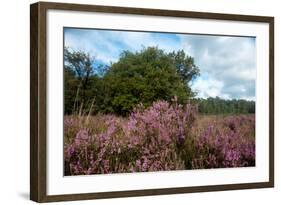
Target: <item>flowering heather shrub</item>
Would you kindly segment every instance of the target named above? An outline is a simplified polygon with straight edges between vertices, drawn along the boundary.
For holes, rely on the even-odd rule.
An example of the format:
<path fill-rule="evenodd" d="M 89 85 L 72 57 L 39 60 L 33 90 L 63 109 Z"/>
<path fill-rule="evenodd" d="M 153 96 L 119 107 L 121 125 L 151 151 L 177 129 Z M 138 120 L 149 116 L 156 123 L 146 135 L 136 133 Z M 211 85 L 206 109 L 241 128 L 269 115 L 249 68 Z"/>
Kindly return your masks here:
<path fill-rule="evenodd" d="M 101 120 L 93 120 L 93 122 L 103 121 L 103 127 L 106 127 L 102 131 L 98 132 L 91 127 L 94 126 L 91 121 L 87 124 L 81 122 L 79 126 L 73 124 L 78 123 L 75 117 L 66 117 L 65 122 L 65 136 L 69 137 L 76 130 L 76 134 L 72 141 L 70 140 L 65 145 L 65 159 L 69 167 L 66 168 L 70 174 L 83 174 L 125 172 L 148 171 L 184 169 L 184 164 L 180 157 L 176 151 L 187 139 L 191 130 L 191 127 L 195 119 L 195 110 L 193 106 L 189 105 L 184 106 L 178 105 L 175 101 L 174 105 L 169 105 L 169 103 L 164 101 L 157 101 L 150 108 L 144 109 L 141 105 L 133 111 L 127 119 L 110 116 L 100 116 Z"/>
<path fill-rule="evenodd" d="M 135 108 L 134 110 L 127 118 L 117 117 L 113 115 L 99 115 L 87 117 L 77 116 L 66 116 L 64 120 L 64 135 L 65 175 L 76 175 L 106 173 L 141 172 L 150 171 L 173 170 L 228 167 L 255 166 L 254 116 L 221 117 L 219 121 L 213 120 L 208 120 L 208 126 L 205 126 L 198 118 L 196 107 L 191 105 L 181 106 L 175 101 L 171 104 L 165 101 L 156 101 L 151 107 L 145 108 L 141 105 Z"/>
<path fill-rule="evenodd" d="M 254 135 L 250 135 L 250 133 L 254 133 L 254 129 L 255 125 L 254 116 L 245 116 L 235 117 L 231 116 L 223 119 L 224 123 L 220 122 L 220 125 L 210 125 L 200 136 L 196 138 L 196 144 L 195 142 L 196 150 L 195 157 L 192 161 L 192 166 L 194 169 L 203 168 L 213 168 L 232 167 L 236 167 L 255 166 L 255 140 Z"/>
<path fill-rule="evenodd" d="M 137 146 L 142 156 L 137 162 L 137 171 L 146 171 L 167 170 L 184 169 L 184 164 L 177 152 L 178 148 L 184 144 L 190 136 L 191 132 L 191 127 L 195 119 L 196 109 L 190 105 L 182 106 L 177 104 L 171 105 L 167 102 L 163 101 L 155 102 L 151 107 L 145 109 L 142 107 L 137 108 L 129 117 L 127 125 L 123 127 L 126 136 L 129 136 L 129 146 Z"/>

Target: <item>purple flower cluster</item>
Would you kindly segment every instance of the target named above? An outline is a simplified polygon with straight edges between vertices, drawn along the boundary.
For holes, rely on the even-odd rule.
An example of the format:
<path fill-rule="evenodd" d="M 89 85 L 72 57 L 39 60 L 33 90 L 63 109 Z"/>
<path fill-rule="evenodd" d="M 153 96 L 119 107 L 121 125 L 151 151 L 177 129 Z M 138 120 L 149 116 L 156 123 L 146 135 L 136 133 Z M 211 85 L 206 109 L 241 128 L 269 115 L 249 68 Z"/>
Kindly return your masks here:
<path fill-rule="evenodd" d="M 226 117 L 215 124 L 211 119 L 208 126 L 204 126 L 197 117 L 198 117 L 196 106 L 188 105 L 184 106 L 177 104 L 176 100 L 171 104 L 165 101 L 156 101 L 152 106 L 145 108 L 141 105 L 135 108 L 133 112 L 126 118 L 119 117 L 112 115 L 99 115 L 87 117 L 75 116 L 66 116 L 64 120 L 64 135 L 65 175 L 78 175 L 108 173 L 141 172 L 151 171 L 193 169 L 204 168 L 255 166 L 255 161 L 254 116 Z"/>
<path fill-rule="evenodd" d="M 219 168 L 236 167 L 255 166 L 255 138 L 248 133 L 254 132 L 254 116 L 248 116 L 232 117 L 224 118 L 223 124 L 221 121 L 220 125 L 211 125 L 197 138 L 195 143 L 196 149 L 195 157 L 192 161 L 192 166 L 194 169 L 205 168 Z"/>

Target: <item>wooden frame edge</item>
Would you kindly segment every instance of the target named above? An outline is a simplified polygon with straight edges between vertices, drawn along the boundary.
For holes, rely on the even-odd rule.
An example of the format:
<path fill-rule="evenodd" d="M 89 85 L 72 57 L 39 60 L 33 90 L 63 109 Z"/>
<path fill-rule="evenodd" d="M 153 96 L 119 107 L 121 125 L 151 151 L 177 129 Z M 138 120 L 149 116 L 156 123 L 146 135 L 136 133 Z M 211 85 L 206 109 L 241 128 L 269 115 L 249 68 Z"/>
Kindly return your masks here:
<path fill-rule="evenodd" d="M 269 18 L 269 65 L 269 153 L 269 181 L 272 185 L 273 188 L 274 186 L 274 176 L 275 172 L 274 169 L 275 165 L 274 150 L 275 150 L 274 143 L 274 17 L 270 17 L 272 18 Z"/>
<path fill-rule="evenodd" d="M 87 200 L 115 198 L 134 197 L 150 196 L 165 195 L 181 194 L 192 193 L 202 192 L 225 191 L 237 190 L 248 189 L 255 189 L 272 188 L 273 184 L 270 182 L 261 182 L 257 183 L 234 184 L 219 185 L 190 187 L 176 188 L 153 189 L 143 190 L 138 190 L 122 191 L 112 192 L 90 193 L 75 194 L 59 195 L 51 195 L 47 196 L 38 202 L 51 202 L 68 201 Z"/>
<path fill-rule="evenodd" d="M 46 10 L 41 2 L 30 5 L 30 199 L 37 202 L 43 202 L 46 198 Z"/>
<path fill-rule="evenodd" d="M 97 5 L 81 4 L 69 3 L 47 2 L 40 2 L 39 0 L 38 4 L 39 4 L 46 9 L 70 10 L 80 11 L 93 12 L 104 12 L 111 13 L 128 14 L 145 15 L 173 17 L 181 17 L 200 18 L 207 19 L 226 20 L 243 21 L 260 22 L 264 22 L 268 23 L 273 18 L 270 16 L 260 16 L 250 15 L 234 14 L 230 14 L 210 12 L 187 11 L 181 10 L 171 10 L 157 9 L 145 8 L 127 7 L 111 6 Z"/>
<path fill-rule="evenodd" d="M 274 17 L 264 16 L 256 16 L 229 14 L 212 13 L 169 10 L 148 9 L 142 8 L 119 7 L 78 4 L 53 3 L 47 2 L 39 2 L 30 5 L 30 199 L 37 202 L 51 202 L 58 201 L 83 200 L 109 198 L 124 197 L 134 197 L 141 196 L 177 194 L 200 192 L 221 191 L 244 189 L 265 188 L 269 188 L 274 187 Z M 269 115 L 269 135 L 270 139 L 269 146 L 270 151 L 269 156 L 269 182 L 233 184 L 205 186 L 174 188 L 123 191 L 95 193 L 60 195 L 47 195 L 46 188 L 46 132 L 46 118 L 47 114 L 46 109 L 46 12 L 48 9 L 71 10 L 83 11 L 92 12 L 90 11 L 113 13 L 134 14 L 145 15 L 164 16 L 183 17 L 209 19 L 226 20 L 243 21 L 260 22 L 269 23 L 269 78 L 270 82 L 269 89 L 270 94 Z"/>
<path fill-rule="evenodd" d="M 38 44 L 39 40 L 37 36 L 38 32 L 38 4 L 34 4 L 30 6 L 30 199 L 36 201 L 39 199 L 38 193 L 40 192 L 39 189 L 37 177 L 39 176 L 38 169 L 38 161 L 37 157 L 38 151 L 38 124 L 37 126 L 38 118 L 38 94 L 37 90 L 38 78 Z"/>

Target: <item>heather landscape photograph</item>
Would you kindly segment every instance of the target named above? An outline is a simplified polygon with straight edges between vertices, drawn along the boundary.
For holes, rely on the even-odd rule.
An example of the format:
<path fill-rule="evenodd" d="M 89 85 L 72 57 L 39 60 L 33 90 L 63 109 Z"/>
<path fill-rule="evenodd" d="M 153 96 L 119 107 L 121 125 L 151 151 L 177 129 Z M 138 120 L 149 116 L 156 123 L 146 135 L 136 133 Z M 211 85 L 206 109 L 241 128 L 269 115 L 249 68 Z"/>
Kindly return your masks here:
<path fill-rule="evenodd" d="M 64 147 L 64 176 L 167 171 L 249 167 L 255 167 L 255 113 L 256 91 L 256 41 L 255 37 L 171 33 L 155 32 L 73 28 L 64 27 L 64 40 L 64 97 L 63 143 Z"/>

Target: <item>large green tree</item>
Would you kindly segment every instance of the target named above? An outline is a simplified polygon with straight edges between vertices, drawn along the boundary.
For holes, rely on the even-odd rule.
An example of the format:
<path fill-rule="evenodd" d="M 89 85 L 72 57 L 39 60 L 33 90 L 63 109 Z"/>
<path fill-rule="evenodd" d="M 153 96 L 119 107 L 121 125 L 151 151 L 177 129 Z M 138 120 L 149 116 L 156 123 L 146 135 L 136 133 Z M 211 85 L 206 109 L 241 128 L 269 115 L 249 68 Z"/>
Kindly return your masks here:
<path fill-rule="evenodd" d="M 126 51 L 122 53 L 118 62 L 112 64 L 104 77 L 105 88 L 104 93 L 104 112 L 112 112 L 124 115 L 131 111 L 133 107 L 140 103 L 146 106 L 150 105 L 157 100 L 165 100 L 170 101 L 175 95 L 182 104 L 195 95 L 194 94 L 189 85 L 190 81 L 199 74 L 199 69 L 195 66 L 193 58 L 187 55 L 182 51 L 167 53 L 163 50 L 156 47 L 148 47 L 136 52 Z"/>

